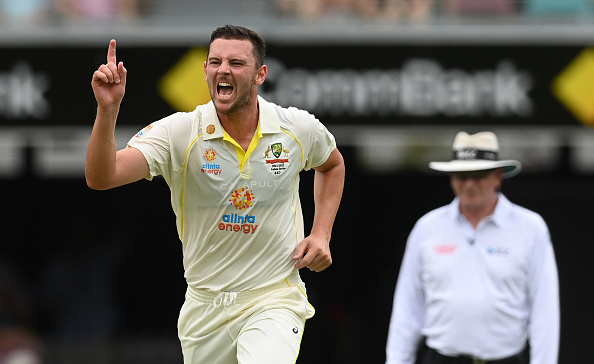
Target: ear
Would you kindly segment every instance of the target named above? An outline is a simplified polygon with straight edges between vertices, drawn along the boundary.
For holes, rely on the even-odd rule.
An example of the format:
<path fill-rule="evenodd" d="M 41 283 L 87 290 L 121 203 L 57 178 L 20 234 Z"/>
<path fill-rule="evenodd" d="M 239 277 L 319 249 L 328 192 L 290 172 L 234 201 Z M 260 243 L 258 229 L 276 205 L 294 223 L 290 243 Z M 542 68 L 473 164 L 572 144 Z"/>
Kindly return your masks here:
<path fill-rule="evenodd" d="M 455 183 L 454 185 L 455 177 L 454 179 L 453 174 L 450 174 L 449 177 L 450 186 L 453 192 L 454 191 L 455 193 Z"/>
<path fill-rule="evenodd" d="M 207 79 L 207 61 L 204 61 L 204 77 L 206 81 Z"/>
<path fill-rule="evenodd" d="M 499 168 L 495 170 L 497 181 L 496 186 L 496 190 L 499 190 L 501 187 L 502 182 L 503 178 L 503 168 Z"/>
<path fill-rule="evenodd" d="M 256 85 L 260 85 L 264 82 L 267 75 L 267 67 L 266 65 L 262 65 L 257 72 L 257 74 L 256 78 L 254 82 Z"/>
<path fill-rule="evenodd" d="M 503 179 L 503 175 L 504 169 L 502 168 L 498 168 L 496 171 L 496 175 L 500 181 Z"/>

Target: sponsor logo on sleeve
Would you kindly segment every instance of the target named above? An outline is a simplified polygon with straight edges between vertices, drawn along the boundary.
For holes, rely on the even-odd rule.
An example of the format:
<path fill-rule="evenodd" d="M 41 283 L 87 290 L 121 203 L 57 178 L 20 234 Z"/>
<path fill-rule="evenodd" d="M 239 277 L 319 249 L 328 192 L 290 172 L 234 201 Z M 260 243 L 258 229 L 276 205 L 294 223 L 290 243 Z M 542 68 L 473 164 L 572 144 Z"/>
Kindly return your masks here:
<path fill-rule="evenodd" d="M 136 138 L 140 138 L 141 137 L 151 129 L 152 129 L 153 125 L 151 124 L 144 128 L 135 135 Z"/>

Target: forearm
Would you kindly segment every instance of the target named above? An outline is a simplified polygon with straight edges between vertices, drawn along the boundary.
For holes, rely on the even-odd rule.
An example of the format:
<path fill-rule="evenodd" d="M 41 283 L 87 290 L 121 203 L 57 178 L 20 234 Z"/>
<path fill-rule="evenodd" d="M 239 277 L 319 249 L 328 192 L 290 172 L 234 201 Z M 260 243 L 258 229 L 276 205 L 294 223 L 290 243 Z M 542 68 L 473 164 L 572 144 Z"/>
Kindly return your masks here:
<path fill-rule="evenodd" d="M 119 107 L 106 110 L 98 107 L 94 126 L 91 135 L 87 151 L 85 167 L 85 172 L 87 183 L 91 188 L 98 189 L 103 189 L 107 188 L 107 182 L 116 172 L 116 156 L 115 127 Z"/>
<path fill-rule="evenodd" d="M 331 236 L 332 228 L 341 200 L 344 186 L 345 170 L 345 166 L 341 159 L 339 163 L 328 169 L 323 171 L 316 171 L 314 182 L 314 196 L 315 208 L 314 217 L 311 234 L 323 237 L 329 241 Z"/>

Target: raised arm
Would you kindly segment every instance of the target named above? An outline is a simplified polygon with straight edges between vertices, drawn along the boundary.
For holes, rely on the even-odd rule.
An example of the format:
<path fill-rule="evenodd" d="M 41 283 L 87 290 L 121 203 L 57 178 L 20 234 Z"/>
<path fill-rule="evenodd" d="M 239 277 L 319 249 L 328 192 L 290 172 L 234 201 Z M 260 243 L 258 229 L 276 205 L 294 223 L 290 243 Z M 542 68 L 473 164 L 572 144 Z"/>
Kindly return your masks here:
<path fill-rule="evenodd" d="M 116 41 L 112 39 L 109 45 L 107 56 L 107 63 L 102 65 L 94 72 L 91 83 L 97 103 L 97 113 L 86 156 L 85 173 L 88 186 L 94 189 L 108 189 L 136 181 L 149 176 L 149 169 L 146 160 L 140 151 L 134 148 L 125 148 L 117 152 L 115 138 L 115 126 L 121 103 L 125 93 L 127 71 L 122 62 L 117 63 L 116 52 Z"/>
<path fill-rule="evenodd" d="M 315 208 L 314 217 L 311 234 L 299 244 L 292 259 L 298 260 L 294 268 L 300 269 L 306 267 L 313 271 L 319 272 L 330 266 L 332 262 L 329 245 L 332 229 L 342 196 L 345 176 L 345 167 L 343 158 L 338 149 L 335 149 L 325 163 L 318 167 L 314 168 L 315 172 L 314 187 L 314 198 Z"/>

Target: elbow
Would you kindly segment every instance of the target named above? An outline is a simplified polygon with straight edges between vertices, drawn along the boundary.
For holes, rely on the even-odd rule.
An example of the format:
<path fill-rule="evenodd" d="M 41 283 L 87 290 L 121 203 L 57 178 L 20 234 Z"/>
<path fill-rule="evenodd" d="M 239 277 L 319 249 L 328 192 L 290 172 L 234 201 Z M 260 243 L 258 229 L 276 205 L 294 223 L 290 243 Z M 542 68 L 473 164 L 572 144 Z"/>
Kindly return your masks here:
<path fill-rule="evenodd" d="M 99 178 L 93 177 L 87 173 L 85 174 L 86 182 L 88 187 L 94 190 L 106 190 L 110 188 L 110 186 Z"/>
<path fill-rule="evenodd" d="M 107 190 L 108 188 L 99 183 L 98 183 L 94 181 L 90 181 L 88 178 L 87 181 L 87 185 L 90 189 L 97 190 Z"/>

